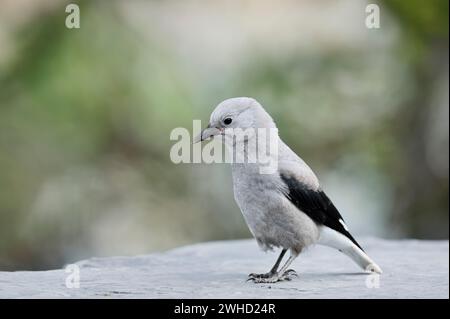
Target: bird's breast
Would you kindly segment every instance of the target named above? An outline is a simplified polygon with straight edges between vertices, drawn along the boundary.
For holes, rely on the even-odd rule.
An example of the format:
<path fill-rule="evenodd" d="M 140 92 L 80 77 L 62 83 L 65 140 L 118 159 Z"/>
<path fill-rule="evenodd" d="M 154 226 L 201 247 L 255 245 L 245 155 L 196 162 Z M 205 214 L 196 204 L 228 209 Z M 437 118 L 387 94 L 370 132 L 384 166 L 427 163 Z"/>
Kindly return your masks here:
<path fill-rule="evenodd" d="M 296 207 L 288 200 L 283 192 L 283 184 L 281 178 L 277 175 L 253 174 L 251 169 L 244 170 L 245 166 L 240 168 L 234 168 L 233 176 L 234 190 L 234 197 L 239 207 L 250 230 L 262 247 L 278 246 L 287 248 L 292 247 L 304 247 L 310 245 L 318 239 L 318 230 L 316 224 L 305 214 Z"/>
<path fill-rule="evenodd" d="M 245 168 L 241 167 L 242 168 L 234 168 L 233 177 L 233 186 L 235 199 L 251 229 L 255 224 L 266 223 L 270 218 L 270 214 L 282 210 L 284 206 L 283 196 L 280 190 L 282 188 L 278 175 L 264 174 L 254 173 L 250 167 L 244 171 Z M 238 169 L 241 171 L 236 171 Z"/>

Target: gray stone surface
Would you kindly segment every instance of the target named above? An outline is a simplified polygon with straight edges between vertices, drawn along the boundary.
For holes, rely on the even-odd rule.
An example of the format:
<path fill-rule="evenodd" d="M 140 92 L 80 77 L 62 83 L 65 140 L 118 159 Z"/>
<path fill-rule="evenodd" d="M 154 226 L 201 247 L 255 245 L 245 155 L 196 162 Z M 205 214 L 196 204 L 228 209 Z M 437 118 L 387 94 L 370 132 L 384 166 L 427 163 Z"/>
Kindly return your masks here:
<path fill-rule="evenodd" d="M 80 268 L 80 288 L 67 288 L 65 284 L 68 274 L 64 270 L 38 271 L 0 272 L 0 298 L 449 298 L 449 241 L 428 241 L 406 240 L 392 241 L 376 239 L 360 240 L 368 253 L 382 268 L 384 272 L 381 276 L 365 274 L 347 257 L 327 247 L 316 246 L 303 253 L 294 263 L 292 267 L 299 273 L 299 277 L 289 282 L 281 282 L 274 284 L 256 284 L 245 281 L 249 272 L 266 272 L 272 265 L 278 253 L 264 253 L 259 250 L 254 240 L 228 241 L 205 243 L 179 248 L 166 252 L 142 256 L 126 257 L 94 258 L 76 263 Z"/>

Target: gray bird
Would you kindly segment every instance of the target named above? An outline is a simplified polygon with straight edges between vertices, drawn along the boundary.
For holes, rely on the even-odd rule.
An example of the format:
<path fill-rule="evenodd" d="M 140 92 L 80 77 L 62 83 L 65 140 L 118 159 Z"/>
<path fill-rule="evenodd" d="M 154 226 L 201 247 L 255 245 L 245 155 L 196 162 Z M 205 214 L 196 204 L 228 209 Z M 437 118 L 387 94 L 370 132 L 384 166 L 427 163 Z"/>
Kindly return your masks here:
<path fill-rule="evenodd" d="M 280 139 L 273 119 L 255 99 L 244 97 L 226 99 L 218 105 L 211 115 L 209 124 L 194 141 L 194 143 L 214 137 L 219 137 L 231 152 L 239 153 L 238 147 L 248 159 L 250 155 L 255 155 L 257 151 L 248 145 L 258 139 L 260 129 L 276 133 L 275 148 L 270 146 L 267 138 L 263 144 L 255 144 L 266 146 L 269 151 L 268 156 L 277 162 L 276 169 L 271 173 L 264 173 L 260 162 L 232 162 L 232 173 L 234 197 L 252 234 L 261 248 L 266 251 L 276 247 L 281 248 L 281 252 L 275 264 L 269 272 L 264 274 L 250 274 L 248 279 L 258 283 L 272 283 L 284 280 L 291 280 L 296 274 L 294 270 L 288 268 L 296 257 L 306 248 L 317 243 L 332 247 L 347 255 L 366 271 L 380 273 L 381 269 L 364 251 L 350 233 L 341 215 L 322 189 L 316 176 L 309 166 Z M 284 265 L 278 269 L 285 254 L 289 250 L 290 256 Z M 246 135 L 235 134 L 239 131 L 246 130 Z"/>

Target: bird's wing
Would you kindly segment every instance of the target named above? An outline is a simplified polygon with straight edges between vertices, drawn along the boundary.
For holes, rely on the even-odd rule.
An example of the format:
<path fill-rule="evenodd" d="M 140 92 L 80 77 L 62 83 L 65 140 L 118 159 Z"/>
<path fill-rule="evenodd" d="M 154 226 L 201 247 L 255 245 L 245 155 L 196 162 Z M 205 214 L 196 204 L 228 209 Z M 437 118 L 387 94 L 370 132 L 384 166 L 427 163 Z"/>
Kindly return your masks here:
<path fill-rule="evenodd" d="M 339 212 L 325 193 L 319 188 L 316 189 L 310 185 L 309 180 L 302 180 L 302 175 L 286 169 L 280 169 L 280 176 L 286 187 L 284 194 L 296 207 L 307 215 L 318 224 L 326 226 L 342 234 L 351 240 L 357 246 L 362 249 L 360 245 L 356 241 L 349 232 L 343 219 Z"/>

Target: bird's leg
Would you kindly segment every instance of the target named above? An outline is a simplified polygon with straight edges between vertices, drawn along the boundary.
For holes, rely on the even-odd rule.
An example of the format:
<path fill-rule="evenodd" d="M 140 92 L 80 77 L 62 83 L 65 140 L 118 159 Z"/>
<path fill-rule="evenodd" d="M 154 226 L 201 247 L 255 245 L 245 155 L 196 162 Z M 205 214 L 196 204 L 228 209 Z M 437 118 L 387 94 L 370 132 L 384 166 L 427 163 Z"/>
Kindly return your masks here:
<path fill-rule="evenodd" d="M 277 272 L 279 265 L 281 262 L 287 250 L 288 249 L 283 249 L 280 254 L 276 262 L 270 271 L 271 274 L 275 274 Z"/>
<path fill-rule="evenodd" d="M 291 254 L 289 258 L 284 265 L 280 270 L 278 273 L 279 279 L 279 281 L 285 280 L 289 280 L 288 281 L 292 279 L 292 277 L 296 277 L 298 276 L 294 269 L 288 269 L 288 268 L 290 265 L 295 259 L 299 254 L 300 253 L 295 253 L 291 251 Z"/>
<path fill-rule="evenodd" d="M 287 250 L 288 249 L 283 249 L 280 254 L 276 262 L 272 268 L 268 273 L 262 274 L 257 274 L 253 273 L 249 274 L 249 279 L 247 280 L 252 280 L 255 278 L 267 278 L 271 277 L 276 274 L 279 266 Z"/>
<path fill-rule="evenodd" d="M 267 274 L 264 274 L 264 276 L 251 276 L 252 274 L 249 276 L 249 280 L 251 280 L 256 283 L 274 283 L 278 281 L 282 281 L 287 280 L 287 281 L 292 280 L 292 278 L 297 276 L 296 272 L 292 269 L 288 269 L 288 268 L 298 255 L 300 253 L 295 253 L 291 251 L 291 256 L 277 273 L 276 269 L 272 274 L 272 271 Z M 280 263 L 283 256 L 286 251 L 283 251 L 274 267 L 278 268 L 279 263 Z"/>

